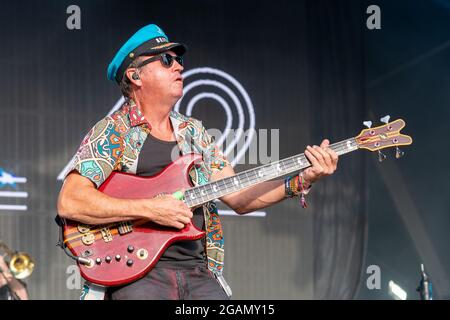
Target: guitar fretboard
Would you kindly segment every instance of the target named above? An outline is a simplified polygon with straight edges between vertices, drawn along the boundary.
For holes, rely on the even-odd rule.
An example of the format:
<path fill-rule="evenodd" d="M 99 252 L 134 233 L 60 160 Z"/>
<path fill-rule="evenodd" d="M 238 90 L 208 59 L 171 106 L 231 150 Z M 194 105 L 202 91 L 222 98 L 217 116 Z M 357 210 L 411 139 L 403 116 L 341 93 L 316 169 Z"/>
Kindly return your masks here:
<path fill-rule="evenodd" d="M 199 186 L 184 191 L 184 201 L 190 208 L 203 204 L 231 193 L 236 192 L 263 182 L 278 178 L 302 170 L 312 165 L 303 153 L 294 156 L 241 172 L 233 176 L 218 180 Z M 358 149 L 358 145 L 354 137 L 331 145 L 330 148 L 340 155 L 354 151 Z"/>

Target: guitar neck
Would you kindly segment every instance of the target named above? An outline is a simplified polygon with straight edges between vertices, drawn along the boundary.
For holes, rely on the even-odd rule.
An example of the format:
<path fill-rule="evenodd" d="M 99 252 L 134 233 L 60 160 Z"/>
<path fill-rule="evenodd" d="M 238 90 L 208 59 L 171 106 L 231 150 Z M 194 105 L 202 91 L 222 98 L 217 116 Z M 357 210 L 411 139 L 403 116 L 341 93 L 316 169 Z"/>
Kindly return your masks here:
<path fill-rule="evenodd" d="M 229 194 L 248 188 L 257 184 L 297 172 L 312 165 L 303 153 L 302 153 L 297 155 L 241 172 L 233 176 L 218 180 L 199 186 L 189 189 L 184 192 L 184 202 L 191 208 L 200 205 Z M 342 155 L 354 151 L 358 149 L 358 145 L 355 138 L 351 138 L 328 146 L 339 155 Z"/>

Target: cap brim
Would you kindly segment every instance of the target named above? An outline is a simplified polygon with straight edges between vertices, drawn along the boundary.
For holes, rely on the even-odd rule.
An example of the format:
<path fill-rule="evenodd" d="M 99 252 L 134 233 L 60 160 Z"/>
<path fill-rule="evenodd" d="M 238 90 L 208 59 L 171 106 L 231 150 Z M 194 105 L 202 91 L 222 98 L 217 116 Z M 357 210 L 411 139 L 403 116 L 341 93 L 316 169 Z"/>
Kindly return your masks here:
<path fill-rule="evenodd" d="M 170 50 L 174 51 L 178 56 L 180 56 L 184 55 L 187 50 L 187 49 L 186 45 L 179 43 L 172 43 L 168 42 L 170 43 L 166 43 L 159 46 L 153 47 L 149 50 L 147 50 L 144 52 L 140 54 L 140 56 L 149 54 L 150 55 L 157 54 Z"/>

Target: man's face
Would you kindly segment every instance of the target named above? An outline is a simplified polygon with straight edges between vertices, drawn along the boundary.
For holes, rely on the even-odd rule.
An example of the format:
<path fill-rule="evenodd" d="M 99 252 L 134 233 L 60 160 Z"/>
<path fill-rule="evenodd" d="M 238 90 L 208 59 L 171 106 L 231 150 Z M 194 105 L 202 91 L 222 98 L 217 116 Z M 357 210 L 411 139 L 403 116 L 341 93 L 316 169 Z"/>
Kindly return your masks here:
<path fill-rule="evenodd" d="M 160 60 L 156 60 L 145 65 L 138 71 L 142 84 L 142 89 L 157 98 L 163 99 L 163 101 L 167 99 L 172 99 L 176 101 L 182 97 L 183 91 L 183 80 L 181 73 L 184 69 L 178 62 L 174 60 L 171 66 L 167 67 L 162 64 Z M 167 51 L 167 53 L 173 56 L 177 55 L 172 51 Z M 143 61 L 149 58 L 154 56 L 144 56 Z"/>

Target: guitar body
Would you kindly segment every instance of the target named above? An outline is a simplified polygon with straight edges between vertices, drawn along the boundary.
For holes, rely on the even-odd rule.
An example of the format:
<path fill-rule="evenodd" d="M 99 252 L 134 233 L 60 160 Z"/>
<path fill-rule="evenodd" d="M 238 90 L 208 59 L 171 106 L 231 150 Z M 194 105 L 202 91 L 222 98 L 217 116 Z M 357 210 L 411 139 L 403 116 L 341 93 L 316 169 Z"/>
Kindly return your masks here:
<path fill-rule="evenodd" d="M 146 221 L 138 221 L 118 223 L 97 226 L 83 225 L 67 219 L 63 230 L 64 238 L 64 243 L 75 256 L 91 260 L 88 265 L 79 263 L 80 273 L 87 280 L 98 285 L 109 286 L 123 285 L 143 277 L 156 264 L 163 253 L 173 242 L 187 240 L 197 240 L 204 236 L 205 232 L 198 229 L 191 222 L 182 229 L 167 227 Z M 113 172 L 105 182 L 100 186 L 99 190 L 112 197 L 126 199 L 149 199 L 164 193 L 169 194 L 192 187 L 189 177 L 189 170 L 195 162 L 201 160 L 202 156 L 197 154 L 189 154 L 179 158 L 157 175 L 149 177 L 142 177 L 125 173 Z"/>

